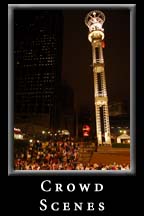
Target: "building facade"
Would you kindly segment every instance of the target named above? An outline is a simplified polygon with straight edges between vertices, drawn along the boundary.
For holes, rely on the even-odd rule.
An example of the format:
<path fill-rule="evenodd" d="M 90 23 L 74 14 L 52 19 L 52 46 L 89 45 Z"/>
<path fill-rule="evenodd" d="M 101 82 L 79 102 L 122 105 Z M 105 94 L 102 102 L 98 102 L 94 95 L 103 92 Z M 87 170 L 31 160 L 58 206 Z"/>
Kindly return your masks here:
<path fill-rule="evenodd" d="M 59 85 L 61 81 L 62 48 L 63 19 L 61 11 L 45 10 L 15 10 L 14 13 L 14 111 L 15 115 L 14 119 L 15 123 L 20 121 L 31 122 L 34 124 L 42 124 L 46 127 L 54 129 L 58 127 L 58 118 L 59 114 L 58 105 L 58 98 Z"/>

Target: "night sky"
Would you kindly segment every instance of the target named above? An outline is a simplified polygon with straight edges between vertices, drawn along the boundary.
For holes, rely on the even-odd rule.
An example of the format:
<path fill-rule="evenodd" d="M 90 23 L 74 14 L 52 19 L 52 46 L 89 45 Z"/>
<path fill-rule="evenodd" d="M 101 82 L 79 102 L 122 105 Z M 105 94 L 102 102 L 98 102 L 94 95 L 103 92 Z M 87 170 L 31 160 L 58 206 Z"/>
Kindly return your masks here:
<path fill-rule="evenodd" d="M 78 107 L 83 106 L 94 106 L 93 73 L 91 65 L 92 63 L 92 53 L 91 44 L 88 40 L 88 28 L 84 22 L 85 17 L 88 12 L 94 9 L 94 8 L 90 9 L 79 9 L 69 10 L 67 9 L 63 11 L 64 17 L 64 24 L 63 47 L 63 59 L 62 78 L 73 88 L 76 102 Z M 126 100 L 129 104 L 130 90 L 130 11 L 125 9 L 126 10 L 110 9 L 99 9 L 105 13 L 106 19 L 103 25 L 105 36 L 105 42 L 106 46 L 104 50 L 105 69 L 106 81 L 109 103 L 116 101 L 122 101 Z"/>

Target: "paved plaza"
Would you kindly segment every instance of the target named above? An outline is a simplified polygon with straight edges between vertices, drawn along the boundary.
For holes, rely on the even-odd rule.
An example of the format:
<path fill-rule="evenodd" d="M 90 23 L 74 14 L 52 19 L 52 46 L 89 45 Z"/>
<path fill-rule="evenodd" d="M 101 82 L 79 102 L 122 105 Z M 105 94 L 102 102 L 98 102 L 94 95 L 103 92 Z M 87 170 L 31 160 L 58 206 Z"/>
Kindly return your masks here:
<path fill-rule="evenodd" d="M 81 155 L 80 160 L 82 162 L 88 162 L 92 164 L 94 163 L 103 164 L 110 164 L 116 162 L 114 163 L 121 164 L 130 164 L 130 148 L 114 148 L 105 146 L 101 146 L 100 148 L 99 146 L 97 152 L 91 151 L 87 148 L 86 150 L 86 148 L 81 151 Z"/>
<path fill-rule="evenodd" d="M 115 163 L 122 164 L 124 163 L 129 164 L 130 162 L 130 149 L 128 148 L 119 148 L 103 147 L 99 147 L 97 152 L 94 152 L 90 160 L 91 163 L 100 163 L 98 164 L 102 163 L 107 164 L 117 162 Z"/>

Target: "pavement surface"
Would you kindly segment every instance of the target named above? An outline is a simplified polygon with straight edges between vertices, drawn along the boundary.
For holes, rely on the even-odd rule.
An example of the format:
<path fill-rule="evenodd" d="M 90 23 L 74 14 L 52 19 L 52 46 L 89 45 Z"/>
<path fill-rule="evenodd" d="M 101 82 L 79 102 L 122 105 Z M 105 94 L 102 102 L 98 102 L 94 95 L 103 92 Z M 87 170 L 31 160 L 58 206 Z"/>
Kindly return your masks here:
<path fill-rule="evenodd" d="M 117 162 L 115 163 L 122 164 L 130 164 L 130 149 L 128 148 L 119 148 L 103 147 L 99 147 L 97 152 L 94 152 L 90 160 L 90 163 L 98 163 L 107 164 Z"/>
<path fill-rule="evenodd" d="M 94 150 L 90 152 L 88 149 L 83 149 L 85 150 L 81 151 L 81 156 L 79 161 L 84 162 L 88 162 L 92 164 L 96 163 L 101 164 L 110 164 L 116 162 L 114 163 L 121 164 L 130 164 L 130 149 L 128 148 L 114 148 L 106 146 L 101 146 L 103 147 L 98 147 L 98 148 L 97 152 L 94 152 Z"/>

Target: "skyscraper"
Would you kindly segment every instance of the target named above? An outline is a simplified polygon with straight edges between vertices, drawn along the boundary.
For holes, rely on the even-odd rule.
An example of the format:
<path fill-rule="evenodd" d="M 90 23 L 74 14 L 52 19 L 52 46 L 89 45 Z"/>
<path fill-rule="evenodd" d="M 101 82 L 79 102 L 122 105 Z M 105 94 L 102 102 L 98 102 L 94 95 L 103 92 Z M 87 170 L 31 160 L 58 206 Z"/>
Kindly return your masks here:
<path fill-rule="evenodd" d="M 61 78 L 62 49 L 62 41 L 63 23 L 63 19 L 61 11 L 57 10 L 15 10 L 14 15 L 14 111 L 15 113 L 14 122 L 18 122 L 18 117 L 20 117 L 20 121 L 23 119 L 28 119 L 29 122 L 36 122 L 40 124 L 41 120 L 46 127 L 55 129 L 58 125 L 58 105 L 57 94 L 59 90 L 59 86 Z"/>

